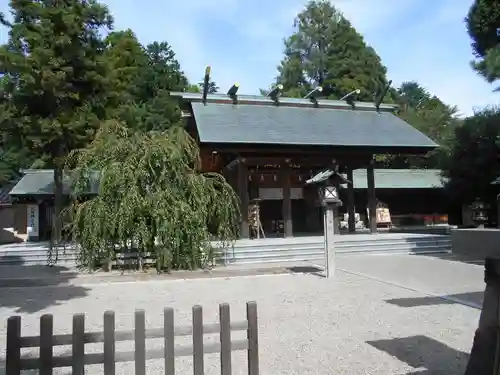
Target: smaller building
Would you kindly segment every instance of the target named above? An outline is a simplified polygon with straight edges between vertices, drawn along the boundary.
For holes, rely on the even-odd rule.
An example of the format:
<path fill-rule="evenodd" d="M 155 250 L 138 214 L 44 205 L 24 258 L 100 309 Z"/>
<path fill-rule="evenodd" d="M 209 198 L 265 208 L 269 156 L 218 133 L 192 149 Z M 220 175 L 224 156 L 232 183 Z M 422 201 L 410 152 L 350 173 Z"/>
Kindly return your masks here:
<path fill-rule="evenodd" d="M 377 193 L 377 200 L 390 209 L 392 224 L 398 226 L 416 226 L 434 224 L 447 224 L 450 205 L 444 190 L 444 182 L 441 176 L 441 171 L 436 169 L 375 169 L 375 186 Z M 367 169 L 357 169 L 353 174 L 356 208 L 356 212 L 366 212 L 367 203 Z"/>

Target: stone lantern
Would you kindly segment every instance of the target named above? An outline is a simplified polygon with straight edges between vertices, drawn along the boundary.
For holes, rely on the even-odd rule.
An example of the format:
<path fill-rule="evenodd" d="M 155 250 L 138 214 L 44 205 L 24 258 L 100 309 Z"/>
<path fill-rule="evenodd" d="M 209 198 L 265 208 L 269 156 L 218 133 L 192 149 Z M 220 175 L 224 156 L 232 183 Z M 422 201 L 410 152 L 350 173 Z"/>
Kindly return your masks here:
<path fill-rule="evenodd" d="M 318 191 L 320 200 L 324 209 L 324 218 L 325 256 L 325 275 L 329 278 L 333 278 L 335 268 L 334 264 L 335 258 L 335 250 L 334 246 L 335 226 L 336 221 L 335 219 L 336 213 L 342 202 L 339 197 L 339 188 L 340 184 L 351 183 L 339 173 L 337 168 L 325 170 L 319 173 L 310 179 L 306 181 L 306 185 L 318 185 L 319 187 Z"/>
<path fill-rule="evenodd" d="M 471 204 L 470 208 L 472 213 L 472 219 L 475 224 L 479 227 L 484 227 L 484 224 L 488 222 L 488 213 L 489 205 L 485 204 L 478 198 Z"/>

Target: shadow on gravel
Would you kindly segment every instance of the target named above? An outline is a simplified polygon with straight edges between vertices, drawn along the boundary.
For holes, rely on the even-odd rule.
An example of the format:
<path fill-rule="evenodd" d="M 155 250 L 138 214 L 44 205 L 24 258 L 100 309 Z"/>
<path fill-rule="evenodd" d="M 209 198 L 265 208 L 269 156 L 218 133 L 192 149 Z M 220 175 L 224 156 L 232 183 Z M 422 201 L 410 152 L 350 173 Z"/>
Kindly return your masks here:
<path fill-rule="evenodd" d="M 307 273 L 305 274 L 310 274 L 321 277 L 324 277 L 324 270 L 321 268 L 313 266 L 293 266 L 295 267 L 290 267 L 286 268 L 287 271 L 291 273 L 297 273 L 302 274 Z"/>
<path fill-rule="evenodd" d="M 24 265 L 21 257 L 9 256 L 8 262 L 12 265 L 0 266 L 0 308 L 7 308 L 14 309 L 15 313 L 34 313 L 68 300 L 85 297 L 89 289 L 79 286 L 70 284 L 69 281 L 79 274 L 65 267 L 57 266 L 30 266 Z M 6 256 L 1 258 L 5 260 Z"/>
<path fill-rule="evenodd" d="M 423 306 L 442 305 L 446 304 L 467 303 L 476 305 L 480 308 L 483 305 L 484 291 L 480 291 L 476 292 L 460 293 L 458 294 L 446 295 L 442 298 L 430 296 L 425 297 L 407 298 L 401 298 L 386 300 L 387 303 L 397 305 L 397 306 L 407 308 Z"/>
<path fill-rule="evenodd" d="M 375 348 L 388 354 L 416 369 L 415 371 L 400 375 L 462 375 L 465 371 L 469 357 L 469 354 L 454 349 L 438 341 L 423 335 L 409 337 L 372 341 L 367 341 L 367 343 Z"/>

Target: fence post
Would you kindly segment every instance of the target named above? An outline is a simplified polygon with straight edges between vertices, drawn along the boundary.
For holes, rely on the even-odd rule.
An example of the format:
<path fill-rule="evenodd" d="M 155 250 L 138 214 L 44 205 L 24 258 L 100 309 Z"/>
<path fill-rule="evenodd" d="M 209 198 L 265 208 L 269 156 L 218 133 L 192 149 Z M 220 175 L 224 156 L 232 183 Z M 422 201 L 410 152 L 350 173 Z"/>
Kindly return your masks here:
<path fill-rule="evenodd" d="M 145 322 L 145 314 L 144 310 L 140 310 L 135 312 L 135 329 L 134 333 L 135 343 L 135 375 L 146 375 L 146 341 L 145 329 L 146 331 Z"/>
<path fill-rule="evenodd" d="M 84 375 L 85 370 L 84 369 L 85 341 L 84 343 L 85 323 L 85 314 L 80 313 L 73 316 L 72 348 L 72 375 Z"/>
<path fill-rule="evenodd" d="M 115 375 L 115 315 L 113 311 L 106 311 L 104 314 L 104 346 L 103 344 L 104 352 L 104 375 Z"/>
<path fill-rule="evenodd" d="M 194 375 L 204 375 L 204 341 L 203 333 L 204 335 L 203 322 L 203 314 L 202 307 L 198 305 L 192 307 L 192 314 L 193 332 L 192 336 L 193 342 L 193 365 Z"/>
<path fill-rule="evenodd" d="M 221 375 L 231 375 L 231 353 L 232 347 L 231 338 L 230 315 L 230 308 L 227 303 L 219 304 L 220 337 L 220 346 L 221 344 L 220 353 L 221 371 Z"/>
<path fill-rule="evenodd" d="M 174 313 L 172 308 L 164 308 L 164 347 L 165 375 L 175 375 L 175 346 L 174 319 Z"/>
<path fill-rule="evenodd" d="M 8 318 L 7 325 L 7 332 L 6 355 L 6 375 L 20 375 L 21 371 L 21 349 L 20 345 L 21 333 L 21 316 L 12 316 Z"/>
<path fill-rule="evenodd" d="M 248 328 L 247 332 L 248 348 L 248 375 L 259 375 L 259 364 L 258 341 L 258 330 L 257 307 L 256 302 L 247 302 L 247 314 Z"/>
<path fill-rule="evenodd" d="M 45 314 L 40 317 L 40 375 L 53 375 L 53 365 L 52 361 L 53 357 L 53 316 L 50 314 Z"/>

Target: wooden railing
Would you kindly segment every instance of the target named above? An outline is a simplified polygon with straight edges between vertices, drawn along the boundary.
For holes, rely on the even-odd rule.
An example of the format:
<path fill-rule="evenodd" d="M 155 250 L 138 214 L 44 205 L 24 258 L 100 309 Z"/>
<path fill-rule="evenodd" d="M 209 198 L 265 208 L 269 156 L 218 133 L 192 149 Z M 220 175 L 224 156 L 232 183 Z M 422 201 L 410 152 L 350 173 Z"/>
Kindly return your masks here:
<path fill-rule="evenodd" d="M 246 306 L 247 319 L 243 321 L 231 322 L 229 304 L 219 304 L 219 324 L 203 324 L 202 306 L 193 306 L 192 311 L 192 325 L 175 327 L 173 308 L 164 309 L 164 328 L 145 329 L 145 312 L 141 310 L 135 312 L 135 329 L 131 331 L 115 331 L 115 314 L 112 310 L 104 313 L 103 332 L 85 332 L 85 314 L 74 314 L 73 319 L 73 329 L 72 334 L 53 335 L 53 317 L 50 313 L 40 317 L 40 336 L 21 336 L 22 321 L 20 315 L 8 318 L 7 331 L 6 375 L 20 375 L 23 370 L 36 369 L 42 375 L 52 374 L 54 368 L 71 367 L 73 375 L 84 375 L 86 365 L 103 364 L 105 375 L 115 374 L 115 364 L 119 362 L 135 362 L 135 375 L 146 375 L 146 360 L 164 359 L 164 370 L 166 375 L 175 375 L 175 356 L 193 356 L 193 375 L 204 375 L 204 354 L 220 353 L 221 375 L 231 375 L 231 351 L 246 350 L 248 359 L 248 375 L 259 375 L 258 334 L 257 307 L 255 302 L 248 302 Z M 115 352 L 115 342 L 135 341 L 134 351 L 124 352 Z M 72 346 L 71 355 L 53 356 L 53 346 Z M 85 353 L 85 344 L 103 343 L 103 353 Z M 192 345 L 184 346 L 175 346 L 175 336 L 192 336 Z M 163 347 L 146 350 L 146 340 L 164 338 Z M 39 348 L 39 358 L 21 356 L 21 348 Z M 204 345 L 204 334 L 213 334 L 220 333 L 220 342 Z M 247 339 L 231 340 L 231 331 L 243 331 L 247 331 Z"/>

